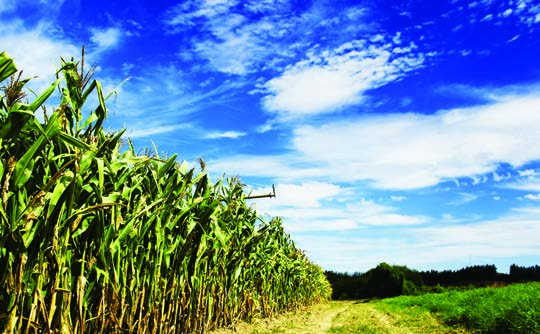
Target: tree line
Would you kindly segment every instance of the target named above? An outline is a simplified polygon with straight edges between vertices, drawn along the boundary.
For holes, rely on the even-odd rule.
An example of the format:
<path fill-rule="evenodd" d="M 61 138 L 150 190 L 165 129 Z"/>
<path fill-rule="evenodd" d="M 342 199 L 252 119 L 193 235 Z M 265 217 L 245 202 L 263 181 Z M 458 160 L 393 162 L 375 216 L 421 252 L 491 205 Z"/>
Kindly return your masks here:
<path fill-rule="evenodd" d="M 449 287 L 480 287 L 521 282 L 540 281 L 540 266 L 523 267 L 513 264 L 510 268 L 509 274 L 499 273 L 495 265 L 480 265 L 470 266 L 457 270 L 448 270 L 438 271 L 434 270 L 424 271 L 419 271 L 403 266 L 381 263 L 365 273 L 356 272 L 352 274 L 329 271 L 324 272 L 332 287 L 332 299 L 345 299 L 382 298 L 403 295 L 413 295 L 428 292 L 440 292 Z"/>

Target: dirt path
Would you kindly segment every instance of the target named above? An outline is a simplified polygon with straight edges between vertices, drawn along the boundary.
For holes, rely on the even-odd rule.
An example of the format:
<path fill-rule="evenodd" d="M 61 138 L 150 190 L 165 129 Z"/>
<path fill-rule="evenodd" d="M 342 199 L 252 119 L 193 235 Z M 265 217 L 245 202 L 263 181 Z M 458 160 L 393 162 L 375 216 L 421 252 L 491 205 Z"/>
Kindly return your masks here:
<path fill-rule="evenodd" d="M 332 327 L 334 318 L 340 314 L 346 312 L 349 305 L 345 303 L 329 303 L 312 306 L 306 309 L 288 313 L 279 317 L 271 319 L 256 319 L 251 323 L 241 323 L 236 326 L 235 330 L 226 329 L 222 329 L 212 332 L 212 334 L 247 333 L 255 334 L 278 333 L 304 334 L 313 333 L 326 333 Z"/>
<path fill-rule="evenodd" d="M 235 330 L 223 329 L 211 333 L 216 334 L 243 333 L 259 334 L 276 333 L 304 334 L 335 333 L 371 333 L 394 334 L 429 333 L 466 333 L 462 330 L 456 330 L 443 326 L 428 313 L 417 313 L 413 315 L 402 313 L 397 314 L 384 309 L 371 302 L 345 301 L 334 301 L 329 303 L 314 306 L 301 311 L 292 312 L 274 319 L 256 319 L 251 323 L 244 323 L 238 324 Z"/>
<path fill-rule="evenodd" d="M 349 302 L 346 312 L 338 314 L 333 320 L 332 331 L 336 333 L 379 333 L 402 334 L 419 333 L 405 325 L 397 315 L 383 312 L 370 303 L 354 302 Z"/>

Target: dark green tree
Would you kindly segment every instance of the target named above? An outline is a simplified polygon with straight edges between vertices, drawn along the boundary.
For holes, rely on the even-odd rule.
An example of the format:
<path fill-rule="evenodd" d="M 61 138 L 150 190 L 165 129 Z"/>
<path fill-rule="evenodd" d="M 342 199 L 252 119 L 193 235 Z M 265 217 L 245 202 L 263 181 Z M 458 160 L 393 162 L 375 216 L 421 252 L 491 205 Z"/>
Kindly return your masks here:
<path fill-rule="evenodd" d="M 405 277 L 403 273 L 397 268 L 383 262 L 376 267 L 368 271 L 363 277 L 365 283 L 360 294 L 364 298 L 380 297 L 381 298 L 397 296 L 403 294 L 403 285 Z"/>

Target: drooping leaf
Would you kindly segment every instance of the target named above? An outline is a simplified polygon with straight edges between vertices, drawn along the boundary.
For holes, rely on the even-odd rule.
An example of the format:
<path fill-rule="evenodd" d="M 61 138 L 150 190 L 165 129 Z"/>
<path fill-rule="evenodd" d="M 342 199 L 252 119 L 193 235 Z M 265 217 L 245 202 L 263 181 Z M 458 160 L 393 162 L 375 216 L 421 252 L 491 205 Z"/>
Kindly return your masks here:
<path fill-rule="evenodd" d="M 17 69 L 12 58 L 11 58 L 5 51 L 0 53 L 0 82 L 4 80 L 9 77 L 16 72 L 17 72 Z"/>
<path fill-rule="evenodd" d="M 16 188 L 21 188 L 31 175 L 33 170 L 34 160 L 41 151 L 46 143 L 60 132 L 60 120 L 56 112 L 51 118 L 45 130 L 45 133 L 40 136 L 17 163 L 14 172 L 14 183 Z"/>

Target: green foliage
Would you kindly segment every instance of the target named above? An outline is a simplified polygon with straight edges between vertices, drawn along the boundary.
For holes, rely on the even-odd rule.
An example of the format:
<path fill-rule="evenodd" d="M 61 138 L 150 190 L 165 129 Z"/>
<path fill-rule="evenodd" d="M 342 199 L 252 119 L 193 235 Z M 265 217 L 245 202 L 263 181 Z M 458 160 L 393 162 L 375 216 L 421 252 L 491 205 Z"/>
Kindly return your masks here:
<path fill-rule="evenodd" d="M 406 279 L 404 279 L 403 283 L 402 294 L 405 295 L 419 295 L 421 292 L 421 287 L 415 285 L 413 281 Z"/>
<path fill-rule="evenodd" d="M 332 286 L 332 299 L 337 300 L 370 298 L 377 297 L 382 298 L 396 296 L 403 294 L 408 295 L 416 295 L 421 293 L 423 289 L 423 283 L 421 273 L 403 266 L 390 265 L 386 263 L 382 263 L 363 274 L 357 273 L 351 275 L 344 273 L 338 273 L 327 271 L 325 274 Z"/>
<path fill-rule="evenodd" d="M 123 332 L 151 333 L 160 332 L 176 333 L 203 332 L 219 326 L 228 326 L 240 319 L 259 314 L 266 316 L 328 299 L 332 292 L 321 268 L 311 263 L 284 231 L 279 218 L 264 222 L 247 203 L 239 180 L 233 178 L 211 182 L 206 172 L 197 173 L 185 163 L 179 164 L 174 156 L 167 159 L 157 156 L 137 156 L 131 144 L 121 152 L 120 141 L 123 131 L 108 134 L 101 128 L 107 114 L 106 99 L 100 84 L 83 71 L 83 63 L 62 60 L 59 78 L 31 103 L 16 102 L 0 104 L 0 268 L 8 268 L 0 273 L 0 330 L 5 333 L 42 332 L 118 333 Z M 60 93 L 61 103 L 42 124 L 34 115 L 57 88 Z M 0 79 L 14 74 L 14 62 L 3 52 L 0 56 Z M 12 80 L 3 92 L 25 83 L 29 80 Z M 97 106 L 89 109 L 86 102 L 91 95 L 96 96 Z"/>
<path fill-rule="evenodd" d="M 491 282 L 498 281 L 505 278 L 498 273 L 495 265 L 477 265 L 473 266 L 469 266 L 455 271 L 450 270 L 438 271 L 433 270 L 420 273 L 426 286 L 435 286 L 439 285 L 446 286 L 466 286 L 470 285 L 479 286 L 485 286 Z"/>
<path fill-rule="evenodd" d="M 333 300 L 346 299 L 355 299 L 392 296 L 400 294 L 407 295 L 417 295 L 429 292 L 443 292 L 452 289 L 466 290 L 481 287 L 505 285 L 509 282 L 517 282 L 533 281 L 537 279 L 540 266 L 525 268 L 512 265 L 510 275 L 498 273 L 494 265 L 487 265 L 466 267 L 456 271 L 446 270 L 440 272 L 434 270 L 421 272 L 404 266 L 382 263 L 377 267 L 363 274 L 356 273 L 352 275 L 346 273 L 324 272 L 333 288 L 332 296 Z M 381 280 L 373 279 L 373 272 L 378 270 L 379 274 L 387 277 Z M 403 285 L 399 293 L 399 276 L 403 276 Z M 390 284 L 391 277 L 395 277 L 394 284 Z M 387 291 L 391 286 L 395 290 Z"/>
<path fill-rule="evenodd" d="M 362 275 L 358 273 L 351 275 L 345 273 L 341 273 L 329 271 L 326 271 L 325 274 L 332 287 L 332 299 L 335 300 L 360 299 L 359 292 L 362 285 L 360 281 Z"/>
<path fill-rule="evenodd" d="M 385 303 L 406 308 L 415 307 L 420 307 L 431 312 L 438 314 L 445 323 L 451 325 L 463 325 L 480 333 L 536 333 L 540 331 L 540 283 L 515 284 L 502 288 L 483 288 L 465 291 L 451 291 L 439 294 L 426 294 L 421 296 L 409 297 L 404 296 L 385 300 Z"/>
<path fill-rule="evenodd" d="M 403 291 L 404 275 L 399 269 L 385 263 L 380 263 L 377 267 L 370 269 L 367 273 L 363 275 L 364 284 L 360 294 L 363 298 L 382 297 L 382 298 L 402 295 Z"/>

